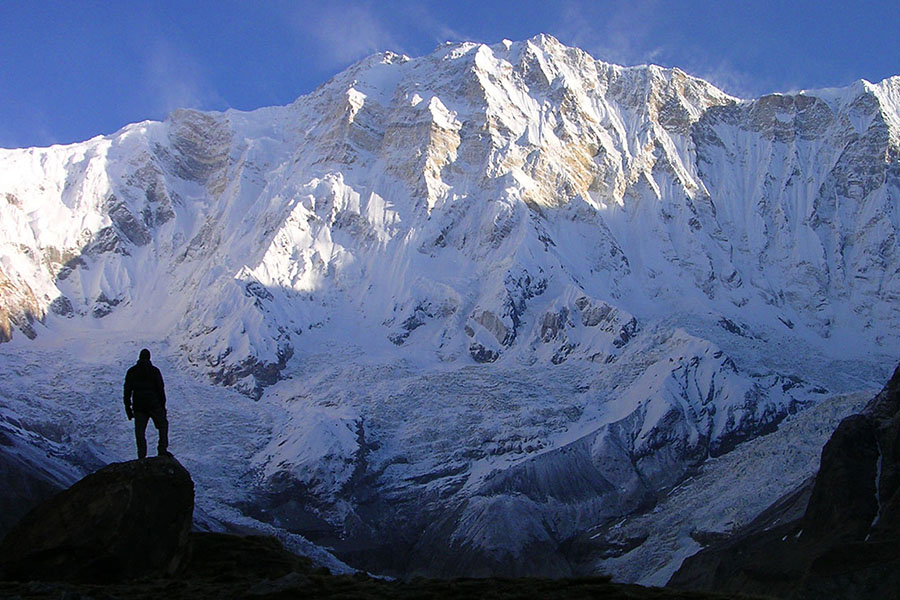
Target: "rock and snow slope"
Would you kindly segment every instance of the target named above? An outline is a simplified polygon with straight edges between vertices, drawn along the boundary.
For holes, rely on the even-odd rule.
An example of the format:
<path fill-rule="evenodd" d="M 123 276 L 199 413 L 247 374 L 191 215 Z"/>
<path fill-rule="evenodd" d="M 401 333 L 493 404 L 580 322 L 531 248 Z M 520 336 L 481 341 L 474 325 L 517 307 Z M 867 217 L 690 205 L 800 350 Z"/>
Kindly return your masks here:
<path fill-rule="evenodd" d="M 320 540 L 361 566 L 397 572 L 568 572 L 573 562 L 561 548 L 590 526 L 647 507 L 706 459 L 776 426 L 784 417 L 831 394 L 874 387 L 895 361 L 900 291 L 897 200 L 900 193 L 900 79 L 744 101 L 673 68 L 612 66 L 543 35 L 522 43 L 447 45 L 420 59 L 386 53 L 368 58 L 288 106 L 220 113 L 177 111 L 166 121 L 134 124 L 112 135 L 65 147 L 0 151 L 0 332 L 5 356 L 66 339 L 91 351 L 97 339 L 124 353 L 146 344 L 161 344 L 173 369 L 205 377 L 278 409 L 248 461 L 231 463 L 250 488 L 228 500 L 235 511 Z"/>
<path fill-rule="evenodd" d="M 684 559 L 708 545 L 726 538 L 753 520 L 788 490 L 794 491 L 813 477 L 819 465 L 821 447 L 843 418 L 863 407 L 874 393 L 862 393 L 836 396 L 786 419 L 776 432 L 743 443 L 733 451 L 704 463 L 693 475 L 671 490 L 649 511 L 601 524 L 596 530 L 589 530 L 577 541 L 581 548 L 577 554 L 586 564 L 584 570 L 613 573 L 623 580 L 658 586 L 664 585 Z"/>
<path fill-rule="evenodd" d="M 844 598 L 848 600 L 895 597 L 900 580 L 900 467 L 897 462 L 900 437 L 900 370 L 899 366 L 883 389 L 857 413 L 843 419 L 823 446 L 818 471 L 804 487 L 778 499 L 755 519 L 724 539 L 686 560 L 670 581 L 671 585 L 684 589 L 738 590 L 742 593 L 765 594 L 780 598 Z"/>

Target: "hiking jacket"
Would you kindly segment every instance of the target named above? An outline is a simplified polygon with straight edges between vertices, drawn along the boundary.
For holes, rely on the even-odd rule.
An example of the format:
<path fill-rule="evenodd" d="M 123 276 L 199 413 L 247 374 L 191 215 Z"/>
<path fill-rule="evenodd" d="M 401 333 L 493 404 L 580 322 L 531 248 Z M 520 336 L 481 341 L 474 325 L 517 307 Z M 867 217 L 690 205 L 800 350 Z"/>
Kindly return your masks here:
<path fill-rule="evenodd" d="M 126 374 L 124 386 L 124 403 L 127 411 L 131 411 L 133 402 L 133 410 L 146 413 L 158 408 L 165 409 L 166 401 L 163 378 L 159 369 L 148 360 L 139 360 L 137 364 L 129 368 Z"/>

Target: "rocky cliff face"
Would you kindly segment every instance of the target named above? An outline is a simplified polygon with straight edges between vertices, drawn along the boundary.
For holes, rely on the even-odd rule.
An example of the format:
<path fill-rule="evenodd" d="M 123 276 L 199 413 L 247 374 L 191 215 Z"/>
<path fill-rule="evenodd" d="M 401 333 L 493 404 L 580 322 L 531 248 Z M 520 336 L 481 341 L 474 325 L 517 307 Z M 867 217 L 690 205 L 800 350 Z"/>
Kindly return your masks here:
<path fill-rule="evenodd" d="M 447 45 L 416 59 L 388 53 L 362 61 L 287 107 L 220 113 L 177 111 L 165 122 L 132 124 L 116 134 L 65 147 L 0 152 L 0 336 L 43 339 L 162 339 L 179 368 L 282 408 L 253 464 L 254 497 L 245 509 L 280 526 L 342 547 L 347 556 L 384 556 L 357 550 L 382 544 L 408 549 L 386 569 L 467 573 L 471 564 L 514 565 L 535 548 L 562 573 L 569 567 L 560 550 L 581 529 L 649 505 L 709 456 L 718 456 L 830 393 L 863 388 L 883 374 L 884 356 L 896 352 L 898 275 L 897 221 L 900 80 L 742 101 L 676 69 L 612 66 L 544 35 L 519 43 Z M 514 540 L 495 527 L 499 514 L 531 524 Z M 455 549 L 432 566 L 415 563 L 423 547 Z"/>
<path fill-rule="evenodd" d="M 786 598 L 869 598 L 894 596 L 900 580 L 900 511 L 898 444 L 900 440 L 900 370 L 899 366 L 883 391 L 870 402 L 862 412 L 844 419 L 822 450 L 821 466 L 813 482 L 777 502 L 746 529 L 686 560 L 670 582 L 672 587 L 764 593 Z M 794 516 L 799 505 L 801 512 L 799 517 Z"/>

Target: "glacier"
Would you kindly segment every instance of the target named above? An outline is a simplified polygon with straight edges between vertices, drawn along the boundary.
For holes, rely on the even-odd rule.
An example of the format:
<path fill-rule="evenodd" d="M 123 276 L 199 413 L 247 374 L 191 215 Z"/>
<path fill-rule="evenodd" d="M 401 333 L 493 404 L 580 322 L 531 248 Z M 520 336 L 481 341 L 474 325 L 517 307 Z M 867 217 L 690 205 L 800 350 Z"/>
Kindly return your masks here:
<path fill-rule="evenodd" d="M 638 523 L 702 470 L 845 395 L 879 387 L 897 360 L 899 306 L 900 78 L 741 100 L 677 69 L 614 66 L 543 35 L 521 42 L 447 44 L 418 59 L 386 52 L 367 58 L 288 106 L 224 112 L 176 111 L 164 122 L 144 122 L 74 145 L 0 151 L 0 424 L 9 454 L 61 485 L 84 471 L 131 454 L 129 424 L 119 417 L 118 381 L 141 347 L 149 347 L 172 383 L 172 448 L 198 480 L 199 525 L 213 529 L 268 528 L 326 561 L 393 575 L 566 574 L 611 569 L 630 582 L 654 576 L 635 567 L 656 551 L 662 574 L 697 541 L 687 535 L 674 542 L 636 534 L 620 545 L 622 518 Z M 698 529 L 718 527 L 710 515 Z"/>

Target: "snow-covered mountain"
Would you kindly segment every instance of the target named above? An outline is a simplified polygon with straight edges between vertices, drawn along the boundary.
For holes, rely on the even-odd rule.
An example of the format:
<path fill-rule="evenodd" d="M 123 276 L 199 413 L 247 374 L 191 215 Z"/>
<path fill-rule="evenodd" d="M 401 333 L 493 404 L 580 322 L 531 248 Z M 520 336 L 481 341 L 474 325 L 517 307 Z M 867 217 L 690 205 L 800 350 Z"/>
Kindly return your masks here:
<path fill-rule="evenodd" d="M 175 370 L 236 390 L 258 402 L 239 411 L 268 415 L 250 457 L 204 456 L 201 442 L 185 440 L 198 465 L 244 474 L 220 521 L 235 520 L 232 511 L 327 544 L 352 565 L 394 573 L 566 573 L 574 568 L 569 541 L 611 519 L 646 509 L 706 460 L 777 426 L 783 418 L 830 395 L 880 386 L 900 351 L 900 274 L 900 78 L 742 101 L 676 69 L 614 66 L 543 35 L 524 42 L 449 44 L 420 59 L 387 53 L 369 57 L 288 106 L 218 113 L 178 110 L 164 122 L 145 122 L 72 146 L 0 151 L 0 337 L 0 355 L 59 350 L 60 340 L 105 358 L 148 345 Z M 60 421 L 52 407 L 65 400 L 66 383 L 42 392 L 43 421 Z M 190 424 L 234 433 L 205 409 Z M 0 406 L 22 431 L 28 429 L 8 399 Z M 34 377 L 6 382 L 30 391 Z"/>

